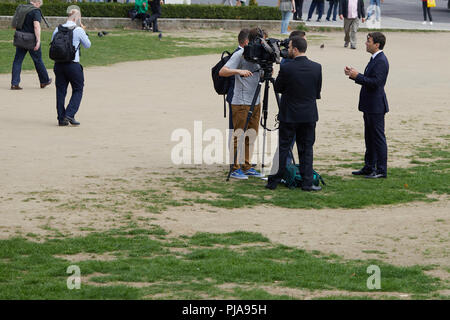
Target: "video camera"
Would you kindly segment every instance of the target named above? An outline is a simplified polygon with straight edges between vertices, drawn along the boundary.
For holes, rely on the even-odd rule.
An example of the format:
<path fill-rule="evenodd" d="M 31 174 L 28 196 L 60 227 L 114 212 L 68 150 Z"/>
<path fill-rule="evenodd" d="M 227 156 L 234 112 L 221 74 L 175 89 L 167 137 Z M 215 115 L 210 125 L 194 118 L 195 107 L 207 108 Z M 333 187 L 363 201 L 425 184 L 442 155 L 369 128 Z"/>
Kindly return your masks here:
<path fill-rule="evenodd" d="M 280 64 L 282 58 L 288 58 L 288 48 L 290 39 L 281 40 L 273 38 L 264 39 L 263 37 L 259 37 L 244 47 L 244 58 L 248 61 L 260 64 L 261 65 L 271 65 L 274 63 Z M 285 47 L 282 50 L 281 47 Z"/>

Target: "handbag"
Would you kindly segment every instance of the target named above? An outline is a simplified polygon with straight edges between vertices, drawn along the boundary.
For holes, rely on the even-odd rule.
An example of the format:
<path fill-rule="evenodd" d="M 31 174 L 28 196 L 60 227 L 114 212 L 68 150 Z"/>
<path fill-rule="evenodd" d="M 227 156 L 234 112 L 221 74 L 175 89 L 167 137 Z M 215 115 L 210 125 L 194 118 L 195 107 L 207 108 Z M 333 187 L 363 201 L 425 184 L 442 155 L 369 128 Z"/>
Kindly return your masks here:
<path fill-rule="evenodd" d="M 427 7 L 431 8 L 432 7 L 436 7 L 436 5 L 435 0 L 427 0 Z"/>
<path fill-rule="evenodd" d="M 35 34 L 16 30 L 14 35 L 14 39 L 13 44 L 14 46 L 28 50 L 32 50 L 35 48 L 36 44 L 36 38 Z"/>

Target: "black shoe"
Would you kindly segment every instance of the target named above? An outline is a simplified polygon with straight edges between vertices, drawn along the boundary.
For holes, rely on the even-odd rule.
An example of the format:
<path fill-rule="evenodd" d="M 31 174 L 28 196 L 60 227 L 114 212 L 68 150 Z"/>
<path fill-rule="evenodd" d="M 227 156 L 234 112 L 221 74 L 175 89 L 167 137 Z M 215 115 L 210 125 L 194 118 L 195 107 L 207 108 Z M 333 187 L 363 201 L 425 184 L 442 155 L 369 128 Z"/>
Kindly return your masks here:
<path fill-rule="evenodd" d="M 277 184 L 275 183 L 267 183 L 265 186 L 265 188 L 272 190 L 275 190 L 277 186 Z"/>
<path fill-rule="evenodd" d="M 305 21 L 310 22 L 311 20 L 309 18 Z"/>
<path fill-rule="evenodd" d="M 374 171 L 374 172 L 370 173 L 372 174 L 365 175 L 365 178 L 371 179 L 386 178 L 387 178 L 387 174 L 382 173 L 378 173 Z"/>
<path fill-rule="evenodd" d="M 80 125 L 80 122 L 76 121 L 74 118 L 67 116 L 66 115 L 64 120 L 69 122 L 71 125 L 75 125 L 76 126 Z"/>
<path fill-rule="evenodd" d="M 330 19 L 328 18 L 326 18 L 326 21 L 330 21 Z"/>
<path fill-rule="evenodd" d="M 49 81 L 46 83 L 42 83 L 40 84 L 40 88 L 42 88 L 42 89 L 51 84 L 52 82 L 52 78 L 49 78 Z"/>
<path fill-rule="evenodd" d="M 58 121 L 58 125 L 61 126 L 67 126 L 69 125 L 69 121 L 65 119 L 61 121 Z"/>
<path fill-rule="evenodd" d="M 349 43 L 347 42 L 345 42 L 344 45 L 344 47 L 348 47 Z"/>
<path fill-rule="evenodd" d="M 317 19 L 316 22 L 321 22 L 321 20 L 319 19 Z"/>
<path fill-rule="evenodd" d="M 311 185 L 313 186 L 307 187 L 302 187 L 301 189 L 304 191 L 320 191 L 323 189 L 319 186 Z"/>
<path fill-rule="evenodd" d="M 358 171 L 354 171 L 353 170 L 352 175 L 369 175 L 373 172 L 371 171 L 365 170 L 364 168 Z"/>

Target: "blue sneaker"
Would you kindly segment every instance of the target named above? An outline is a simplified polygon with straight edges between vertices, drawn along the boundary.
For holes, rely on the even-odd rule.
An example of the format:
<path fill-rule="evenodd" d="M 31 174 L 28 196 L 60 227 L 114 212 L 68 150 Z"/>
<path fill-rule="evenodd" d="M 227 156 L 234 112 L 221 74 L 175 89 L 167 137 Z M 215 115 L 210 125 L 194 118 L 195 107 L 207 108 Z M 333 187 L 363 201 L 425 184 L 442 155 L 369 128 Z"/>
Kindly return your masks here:
<path fill-rule="evenodd" d="M 264 175 L 257 171 L 253 168 L 251 168 L 243 173 L 247 176 L 248 176 L 260 178 L 264 177 Z"/>
<path fill-rule="evenodd" d="M 236 169 L 238 170 L 233 171 L 230 176 L 231 177 L 236 179 L 240 179 L 244 180 L 249 178 L 243 173 L 241 169 Z"/>

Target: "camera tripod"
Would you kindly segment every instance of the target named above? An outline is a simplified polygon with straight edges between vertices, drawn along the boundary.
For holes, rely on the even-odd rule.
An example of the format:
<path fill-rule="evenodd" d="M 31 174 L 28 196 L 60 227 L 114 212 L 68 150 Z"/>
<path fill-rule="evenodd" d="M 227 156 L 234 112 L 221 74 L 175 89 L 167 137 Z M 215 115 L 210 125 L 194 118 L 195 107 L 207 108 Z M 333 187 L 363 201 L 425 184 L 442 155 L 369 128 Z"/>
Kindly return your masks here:
<path fill-rule="evenodd" d="M 261 90 L 262 83 L 264 83 L 264 89 L 262 111 L 262 117 L 260 121 L 261 126 L 264 128 L 263 137 L 262 169 L 263 172 L 264 168 L 266 137 L 267 131 L 277 130 L 279 128 L 271 129 L 267 129 L 268 103 L 268 98 L 269 93 L 270 83 L 272 83 L 273 87 L 275 86 L 275 80 L 272 76 L 273 70 L 273 66 L 271 63 L 267 64 L 261 64 L 261 68 L 254 72 L 258 71 L 263 74 L 261 76 L 253 97 L 251 106 L 247 116 L 246 122 L 240 139 L 238 139 L 238 145 L 234 152 L 234 161 L 230 165 L 230 167 L 226 181 L 229 181 L 231 173 L 232 173 L 234 164 L 237 162 L 237 158 L 238 150 L 242 150 L 243 144 L 245 145 L 245 134 L 247 130 L 249 122 L 253 114 L 256 102 Z M 274 93 L 276 98 L 277 105 L 279 108 L 280 102 L 279 95 L 274 89 Z M 231 141 L 234 147 L 234 136 Z M 245 148 L 244 150 L 244 156 L 245 154 Z"/>

